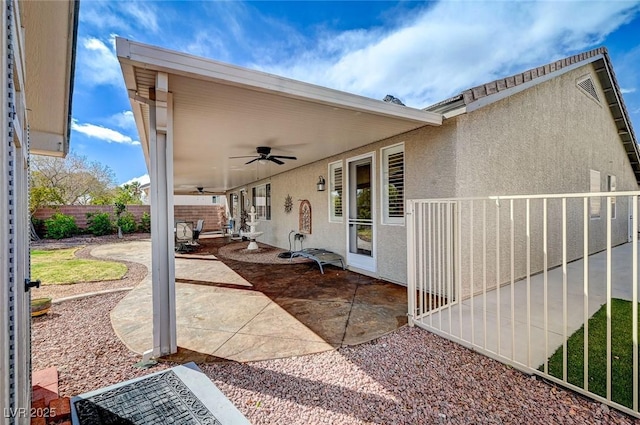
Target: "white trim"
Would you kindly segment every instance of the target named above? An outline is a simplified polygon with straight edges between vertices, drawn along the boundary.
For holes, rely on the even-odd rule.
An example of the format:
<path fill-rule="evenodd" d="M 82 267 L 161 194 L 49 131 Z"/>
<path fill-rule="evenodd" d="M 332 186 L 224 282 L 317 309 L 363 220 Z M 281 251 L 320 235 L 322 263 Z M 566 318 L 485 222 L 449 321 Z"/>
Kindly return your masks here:
<path fill-rule="evenodd" d="M 140 66 L 147 69 L 159 71 L 227 84 L 265 92 L 271 92 L 282 96 L 301 99 L 346 109 L 433 125 L 442 125 L 442 115 L 418 109 L 396 105 L 390 103 L 274 75 L 179 52 L 131 41 L 127 39 L 116 37 L 116 52 L 121 63 L 133 66 Z"/>
<path fill-rule="evenodd" d="M 343 215 L 346 211 L 345 227 L 346 235 L 346 260 L 348 266 L 373 273 L 377 273 L 377 224 L 376 169 L 376 151 L 370 152 L 346 159 L 343 172 L 346 190 L 345 191 L 346 195 L 344 198 Z M 350 164 L 367 158 L 371 158 L 371 216 L 372 238 L 372 253 L 371 257 L 351 253 L 349 244 L 350 242 L 350 220 L 349 216 L 351 198 L 350 177 Z"/>
<path fill-rule="evenodd" d="M 405 143 L 403 142 L 398 143 L 380 148 L 380 162 L 381 160 L 380 169 L 380 210 L 381 208 L 380 221 L 381 225 L 392 226 L 405 226 L 405 215 L 403 212 L 402 217 L 388 217 L 388 195 L 386 189 L 385 169 L 388 169 L 385 157 L 385 153 L 393 150 L 397 150 L 403 152 L 403 181 L 406 186 L 406 166 Z M 406 198 L 403 193 L 403 204 L 406 208 Z"/>
<path fill-rule="evenodd" d="M 266 185 L 269 183 L 261 183 L 263 184 L 256 185 L 252 187 L 252 204 L 255 208 L 257 214 L 256 218 L 261 221 L 267 221 L 267 196 Z M 264 192 L 264 215 L 259 215 L 257 201 L 259 197 L 258 192 L 259 189 L 262 189 Z M 253 191 L 255 191 L 255 201 L 253 198 Z"/>
<path fill-rule="evenodd" d="M 150 192 L 152 220 L 152 262 L 151 266 L 153 318 L 153 356 L 159 356 L 171 354 L 177 352 L 176 321 L 175 279 L 174 236 L 173 173 L 173 111 L 172 94 L 167 92 L 167 80 L 166 75 L 157 75 L 156 84 L 156 93 L 158 100 L 154 107 L 150 109 Z"/>
<path fill-rule="evenodd" d="M 467 111 L 466 105 L 462 107 L 443 113 L 443 118 L 445 119 L 449 119 L 455 117 L 459 115 L 465 114 Z"/>
<path fill-rule="evenodd" d="M 328 221 L 331 223 L 344 223 L 345 207 L 345 170 L 344 161 L 342 160 L 330 162 L 328 165 L 328 188 L 327 192 L 328 206 Z M 338 164 L 342 171 L 342 217 L 336 217 L 332 208 L 333 204 L 332 194 L 333 173 L 332 167 L 338 168 Z"/>

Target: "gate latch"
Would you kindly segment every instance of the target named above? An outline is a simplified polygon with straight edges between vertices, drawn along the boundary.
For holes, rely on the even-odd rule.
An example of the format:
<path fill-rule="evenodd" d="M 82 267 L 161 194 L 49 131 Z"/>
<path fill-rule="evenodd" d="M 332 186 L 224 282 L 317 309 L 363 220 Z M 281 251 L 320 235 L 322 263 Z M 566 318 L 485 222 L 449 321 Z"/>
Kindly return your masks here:
<path fill-rule="evenodd" d="M 32 281 L 28 278 L 26 278 L 25 281 L 25 292 L 28 292 L 32 287 L 38 288 L 40 287 L 41 281 L 39 280 Z"/>

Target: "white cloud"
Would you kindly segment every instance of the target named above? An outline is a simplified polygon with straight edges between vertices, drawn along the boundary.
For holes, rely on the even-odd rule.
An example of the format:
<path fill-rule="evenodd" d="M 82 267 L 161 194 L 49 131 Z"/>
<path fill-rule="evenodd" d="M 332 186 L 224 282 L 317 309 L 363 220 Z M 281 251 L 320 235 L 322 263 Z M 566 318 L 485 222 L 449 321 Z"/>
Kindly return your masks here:
<path fill-rule="evenodd" d="M 423 107 L 473 86 L 597 46 L 613 31 L 630 20 L 640 10 L 637 4 L 629 2 L 441 2 L 414 9 L 396 28 L 366 30 L 327 34 L 317 44 L 316 48 L 275 60 L 260 68 L 266 71 L 380 99 L 387 94 L 394 94 L 410 106 Z"/>
<path fill-rule="evenodd" d="M 134 32 L 137 27 L 145 32 L 157 33 L 159 29 L 158 19 L 159 15 L 158 10 L 152 2 L 96 1 L 91 1 L 83 2 L 79 18 L 81 22 L 90 26 L 95 30 L 102 30 L 106 29 L 110 31 L 116 30 L 125 33 L 129 33 Z"/>
<path fill-rule="evenodd" d="M 146 30 L 154 33 L 158 32 L 159 28 L 157 12 L 152 3 L 148 2 L 121 2 L 119 8 L 127 17 L 127 22 L 135 22 L 139 26 Z"/>
<path fill-rule="evenodd" d="M 115 114 L 110 117 L 108 121 L 118 128 L 128 131 L 133 132 L 137 132 L 137 128 L 135 122 L 133 112 L 129 110 L 126 110 L 119 113 Z"/>
<path fill-rule="evenodd" d="M 80 48 L 78 55 L 78 63 L 77 70 L 83 80 L 92 85 L 110 85 L 122 88 L 124 84 L 121 69 L 115 51 L 115 35 L 111 35 L 109 39 L 109 45 L 97 38 L 89 37 L 82 39 L 79 44 Z"/>
<path fill-rule="evenodd" d="M 150 177 L 147 173 L 143 175 L 138 177 L 135 177 L 125 182 L 120 186 L 122 186 L 126 184 L 130 184 L 134 182 L 138 182 L 142 185 L 150 183 Z"/>
<path fill-rule="evenodd" d="M 636 92 L 636 89 L 634 88 L 621 88 L 620 90 L 622 94 L 628 94 Z"/>
<path fill-rule="evenodd" d="M 111 143 L 116 143 L 134 145 L 140 145 L 140 141 L 135 141 L 130 137 L 123 134 L 115 130 L 101 126 L 87 123 L 79 124 L 74 118 L 72 121 L 72 130 L 97 139 Z"/>

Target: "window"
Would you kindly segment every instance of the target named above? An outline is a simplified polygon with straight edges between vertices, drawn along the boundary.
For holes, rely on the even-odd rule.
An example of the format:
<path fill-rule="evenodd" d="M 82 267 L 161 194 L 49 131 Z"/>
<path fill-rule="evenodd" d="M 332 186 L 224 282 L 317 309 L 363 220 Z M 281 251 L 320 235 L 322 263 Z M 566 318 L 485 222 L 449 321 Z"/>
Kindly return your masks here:
<path fill-rule="evenodd" d="M 230 209 L 230 218 L 240 218 L 236 216 L 238 214 L 239 210 L 239 198 L 237 193 L 233 193 L 229 196 L 231 196 Z"/>
<path fill-rule="evenodd" d="M 383 224 L 404 224 L 404 143 L 382 149 L 382 178 Z"/>
<path fill-rule="evenodd" d="M 267 220 L 271 220 L 271 186 L 270 184 L 266 184 L 266 212 L 266 218 Z"/>
<path fill-rule="evenodd" d="M 329 164 L 329 207 L 330 211 L 329 218 L 330 222 L 343 222 L 343 170 L 342 161 Z"/>
<path fill-rule="evenodd" d="M 590 219 L 599 219 L 601 216 L 601 197 L 590 197 Z M 600 171 L 590 170 L 590 192 L 601 192 L 600 179 Z"/>
<path fill-rule="evenodd" d="M 271 220 L 270 184 L 263 185 L 257 186 L 252 189 L 252 203 L 255 208 L 257 215 L 256 214 L 257 219 L 262 220 Z"/>
<path fill-rule="evenodd" d="M 610 192 L 615 192 L 616 190 L 616 176 L 614 175 L 608 175 L 607 178 L 607 190 Z M 611 217 L 612 219 L 616 219 L 616 197 L 612 197 L 611 200 Z"/>

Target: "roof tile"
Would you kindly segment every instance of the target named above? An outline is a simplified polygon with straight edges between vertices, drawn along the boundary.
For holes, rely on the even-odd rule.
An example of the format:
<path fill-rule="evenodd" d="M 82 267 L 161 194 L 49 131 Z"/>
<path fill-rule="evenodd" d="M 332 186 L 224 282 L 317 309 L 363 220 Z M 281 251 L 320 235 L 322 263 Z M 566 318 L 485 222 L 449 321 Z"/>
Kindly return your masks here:
<path fill-rule="evenodd" d="M 629 134 L 630 139 L 634 141 L 632 151 L 629 155 L 634 171 L 638 177 L 638 183 L 640 183 L 640 150 L 630 121 L 628 112 L 621 95 L 619 86 L 607 51 L 605 47 L 601 47 L 587 52 L 583 52 L 569 57 L 564 58 L 542 66 L 534 68 L 519 74 L 500 79 L 466 90 L 460 95 L 451 99 L 451 101 L 459 100 L 461 96 L 466 106 L 479 99 L 499 92 L 506 89 L 518 86 L 543 76 L 560 71 L 566 67 L 583 62 L 587 63 L 590 59 L 600 55 L 604 56 L 604 65 L 609 72 L 611 82 L 619 96 L 619 102 L 615 102 L 620 108 L 622 117 L 624 118 L 624 124 Z M 437 104 L 441 109 L 446 102 L 441 102 Z"/>
<path fill-rule="evenodd" d="M 496 81 L 494 81 L 485 85 L 486 94 L 488 95 L 497 93 L 498 91 Z"/>
<path fill-rule="evenodd" d="M 474 99 L 478 99 L 486 96 L 487 95 L 486 91 L 485 86 L 477 86 L 472 89 L 471 88 Z"/>
<path fill-rule="evenodd" d="M 515 76 L 511 76 L 504 79 L 505 82 L 508 89 L 509 88 L 513 87 L 516 85 Z"/>

